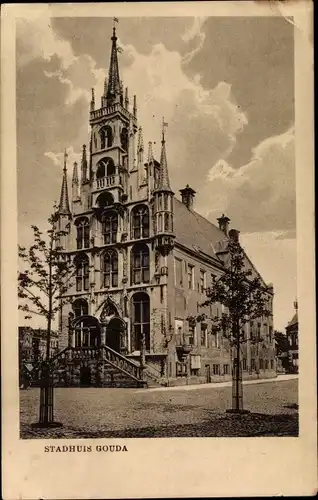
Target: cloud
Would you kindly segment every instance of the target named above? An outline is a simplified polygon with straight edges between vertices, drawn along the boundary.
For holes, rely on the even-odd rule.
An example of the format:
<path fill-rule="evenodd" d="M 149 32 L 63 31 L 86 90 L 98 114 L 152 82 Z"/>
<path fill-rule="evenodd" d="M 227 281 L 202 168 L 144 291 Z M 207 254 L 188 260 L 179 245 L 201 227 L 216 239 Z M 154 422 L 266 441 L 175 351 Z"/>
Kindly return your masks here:
<path fill-rule="evenodd" d="M 72 173 L 72 169 L 75 162 L 79 165 L 80 165 L 81 159 L 81 153 L 75 152 L 73 147 L 67 149 L 67 160 L 68 172 L 70 176 Z M 64 162 L 64 153 L 62 152 L 58 153 L 54 153 L 54 152 L 49 151 L 44 153 L 44 155 L 52 161 L 54 165 L 60 168 L 60 172 L 62 170 Z"/>
<path fill-rule="evenodd" d="M 205 189 L 205 200 L 201 199 L 200 208 L 206 215 L 215 220 L 220 211 L 225 212 L 240 230 L 248 232 L 261 231 L 281 231 L 281 237 L 284 231 L 293 231 L 295 227 L 296 210 L 295 203 L 294 127 L 291 127 L 286 133 L 266 139 L 253 149 L 251 159 L 247 164 L 235 169 L 223 159 L 217 162 L 210 170 L 208 176 L 209 181 Z M 208 204 L 207 199 L 211 199 L 212 203 Z"/>
<path fill-rule="evenodd" d="M 197 41 L 197 43 L 192 50 L 188 52 L 184 55 L 182 60 L 183 64 L 187 64 L 191 61 L 195 54 L 197 54 L 202 48 L 206 39 L 206 35 L 203 29 L 202 30 L 205 20 L 208 18 L 204 17 L 195 17 L 192 25 L 180 38 L 185 42 Z"/>

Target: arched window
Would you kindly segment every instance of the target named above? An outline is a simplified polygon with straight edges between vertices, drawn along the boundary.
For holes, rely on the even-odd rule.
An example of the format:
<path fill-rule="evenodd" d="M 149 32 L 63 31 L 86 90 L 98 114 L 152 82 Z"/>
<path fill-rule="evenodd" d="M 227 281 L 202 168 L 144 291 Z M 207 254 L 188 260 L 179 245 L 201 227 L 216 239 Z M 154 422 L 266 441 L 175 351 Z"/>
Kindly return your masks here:
<path fill-rule="evenodd" d="M 124 127 L 121 132 L 121 137 L 120 135 L 121 141 L 121 146 L 126 152 L 128 149 L 128 133 L 127 128 Z"/>
<path fill-rule="evenodd" d="M 132 249 L 132 269 L 131 267 L 132 273 L 132 284 L 149 283 L 150 278 L 149 265 L 149 250 L 147 245 L 143 244 L 136 244 Z"/>
<path fill-rule="evenodd" d="M 145 348 L 148 352 L 150 349 L 150 301 L 149 296 L 145 293 L 140 292 L 133 295 L 132 301 L 133 309 L 133 321 L 132 344 L 132 350 L 140 350 L 142 341 L 144 337 L 144 342 Z"/>
<path fill-rule="evenodd" d="M 86 300 L 84 299 L 76 299 L 73 303 L 72 307 L 74 312 L 75 318 L 88 315 L 88 304 Z"/>
<path fill-rule="evenodd" d="M 149 236 L 149 212 L 148 207 L 144 206 L 136 206 L 132 211 L 132 239 L 138 239 L 145 238 Z"/>
<path fill-rule="evenodd" d="M 106 134 L 104 129 L 101 129 L 99 133 L 100 135 L 100 145 L 101 149 L 105 149 L 106 143 Z"/>
<path fill-rule="evenodd" d="M 76 227 L 77 227 L 77 249 L 89 248 L 89 221 L 86 217 L 82 219 L 78 219 L 75 223 Z"/>
<path fill-rule="evenodd" d="M 114 198 L 112 194 L 108 192 L 103 192 L 103 193 L 99 195 L 96 202 L 99 208 L 101 208 L 111 206 L 114 204 Z"/>
<path fill-rule="evenodd" d="M 169 214 L 164 214 L 164 229 L 165 231 L 169 231 Z"/>
<path fill-rule="evenodd" d="M 106 166 L 107 168 L 106 173 L 107 171 L 107 176 L 110 176 L 115 175 L 116 171 L 115 165 L 113 160 L 110 158 L 109 157 L 106 161 Z"/>
<path fill-rule="evenodd" d="M 116 243 L 117 238 L 118 220 L 118 215 L 114 212 L 108 212 L 102 215 L 102 231 L 104 244 L 107 244 Z"/>
<path fill-rule="evenodd" d="M 99 179 L 105 177 L 105 163 L 102 161 L 100 161 L 97 166 L 96 174 L 96 178 Z"/>
<path fill-rule="evenodd" d="M 116 168 L 113 159 L 108 157 L 109 158 L 104 158 L 98 162 L 97 167 L 96 174 L 96 178 L 99 179 L 103 178 L 106 176 L 111 176 L 115 175 L 116 171 Z"/>
<path fill-rule="evenodd" d="M 87 317 L 89 318 L 84 318 L 75 323 L 75 347 L 96 347 L 100 345 L 100 331 L 98 323 L 96 319 L 92 317 Z"/>
<path fill-rule="evenodd" d="M 86 254 L 82 256 L 80 256 L 75 259 L 76 275 L 76 291 L 85 291 L 89 289 L 89 260 Z"/>
<path fill-rule="evenodd" d="M 118 256 L 117 251 L 113 250 L 105 253 L 102 257 L 102 288 L 109 287 L 118 287 Z"/>

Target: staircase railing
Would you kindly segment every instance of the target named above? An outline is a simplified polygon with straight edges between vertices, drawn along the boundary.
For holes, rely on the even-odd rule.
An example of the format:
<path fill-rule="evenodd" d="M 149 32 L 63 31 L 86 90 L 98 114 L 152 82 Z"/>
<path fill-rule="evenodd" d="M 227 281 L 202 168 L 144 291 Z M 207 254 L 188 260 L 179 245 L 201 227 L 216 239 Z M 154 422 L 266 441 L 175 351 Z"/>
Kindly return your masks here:
<path fill-rule="evenodd" d="M 107 362 L 107 363 L 125 374 L 136 382 L 143 383 L 140 365 L 139 361 L 132 360 L 122 355 L 116 351 L 105 345 L 97 347 L 67 347 L 50 358 L 49 363 L 51 370 L 53 370 L 61 365 L 71 362 L 75 359 L 94 359 Z M 145 365 L 143 376 L 152 380 L 161 385 L 167 385 L 162 380 L 160 371 L 149 365 Z"/>

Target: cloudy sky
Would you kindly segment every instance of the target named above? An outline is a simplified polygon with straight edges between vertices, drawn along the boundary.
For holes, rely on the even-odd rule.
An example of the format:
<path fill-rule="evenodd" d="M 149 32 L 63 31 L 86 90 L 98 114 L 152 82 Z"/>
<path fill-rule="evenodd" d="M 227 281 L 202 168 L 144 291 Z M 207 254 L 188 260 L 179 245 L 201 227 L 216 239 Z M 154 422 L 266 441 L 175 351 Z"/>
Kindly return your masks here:
<path fill-rule="evenodd" d="M 121 78 L 129 88 L 130 96 L 137 94 L 139 123 L 143 126 L 145 143 L 151 140 L 156 143 L 154 149 L 159 157 L 160 127 L 163 115 L 169 124 L 167 134 L 167 155 L 172 186 L 176 193 L 188 183 L 196 190 L 196 210 L 214 222 L 224 211 L 231 219 L 231 226 L 241 230 L 241 238 L 247 252 L 266 281 L 273 282 L 275 290 L 274 314 L 275 328 L 283 329 L 291 318 L 296 291 L 295 188 L 294 145 L 294 82 L 293 25 L 281 17 L 138 18 L 120 18 L 117 32 L 119 44 L 124 51 L 119 55 Z M 41 18 L 17 20 L 17 106 L 19 238 L 22 245 L 30 242 L 30 224 L 43 226 L 54 201 L 59 199 L 63 150 L 68 147 L 70 175 L 73 161 L 79 160 L 81 145 L 88 142 L 88 113 L 91 87 L 95 87 L 97 103 L 101 96 L 104 76 L 108 70 L 112 21 L 108 18 Z"/>

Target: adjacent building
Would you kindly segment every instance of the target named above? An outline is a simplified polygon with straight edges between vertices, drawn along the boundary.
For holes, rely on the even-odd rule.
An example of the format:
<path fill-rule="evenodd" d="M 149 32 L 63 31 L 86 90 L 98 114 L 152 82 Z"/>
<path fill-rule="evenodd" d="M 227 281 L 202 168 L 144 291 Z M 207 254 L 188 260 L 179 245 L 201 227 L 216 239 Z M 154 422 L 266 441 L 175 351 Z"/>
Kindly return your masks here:
<path fill-rule="evenodd" d="M 297 299 L 294 303 L 295 312 L 292 319 L 288 324 L 286 328 L 286 334 L 288 342 L 288 372 L 298 373 L 298 361 L 299 357 L 298 336 L 298 304 Z"/>
<path fill-rule="evenodd" d="M 181 201 L 176 197 L 170 185 L 165 128 L 166 124 L 162 123 L 161 152 L 159 162 L 154 156 L 151 141 L 145 150 L 142 128 L 138 124 L 137 96 L 130 97 L 120 78 L 117 54 L 117 39 L 114 27 L 108 78 L 105 80 L 104 91 L 98 106 L 93 90 L 90 106 L 89 119 L 91 132 L 89 146 L 83 146 L 81 165 L 74 164 L 70 200 L 67 182 L 67 158 L 65 154 L 59 211 L 58 230 L 65 257 L 74 263 L 76 275 L 66 297 L 69 301 L 61 308 L 59 347 L 64 352 L 74 353 L 68 357 L 66 383 L 76 385 L 105 385 L 110 376 L 107 366 L 126 372 L 144 362 L 156 379 L 178 384 L 191 381 L 206 382 L 231 379 L 232 370 L 231 351 L 227 339 L 207 321 L 200 324 L 189 321 L 188 318 L 201 312 L 200 305 L 205 298 L 206 289 L 225 267 L 220 256 L 231 237 L 238 238 L 238 231 L 229 230 L 229 218 L 222 214 L 216 226 L 195 211 L 195 191 L 188 185 L 180 189 Z M 245 377 L 268 377 L 276 374 L 272 318 L 260 319 L 246 326 L 246 342 L 243 349 L 243 373 Z M 221 305 L 214 305 L 212 313 L 221 315 L 223 311 Z M 273 289 L 268 292 L 268 301 L 272 309 Z M 106 358 L 95 353 L 103 347 Z M 253 343 L 255 337 L 264 338 L 262 343 Z"/>

